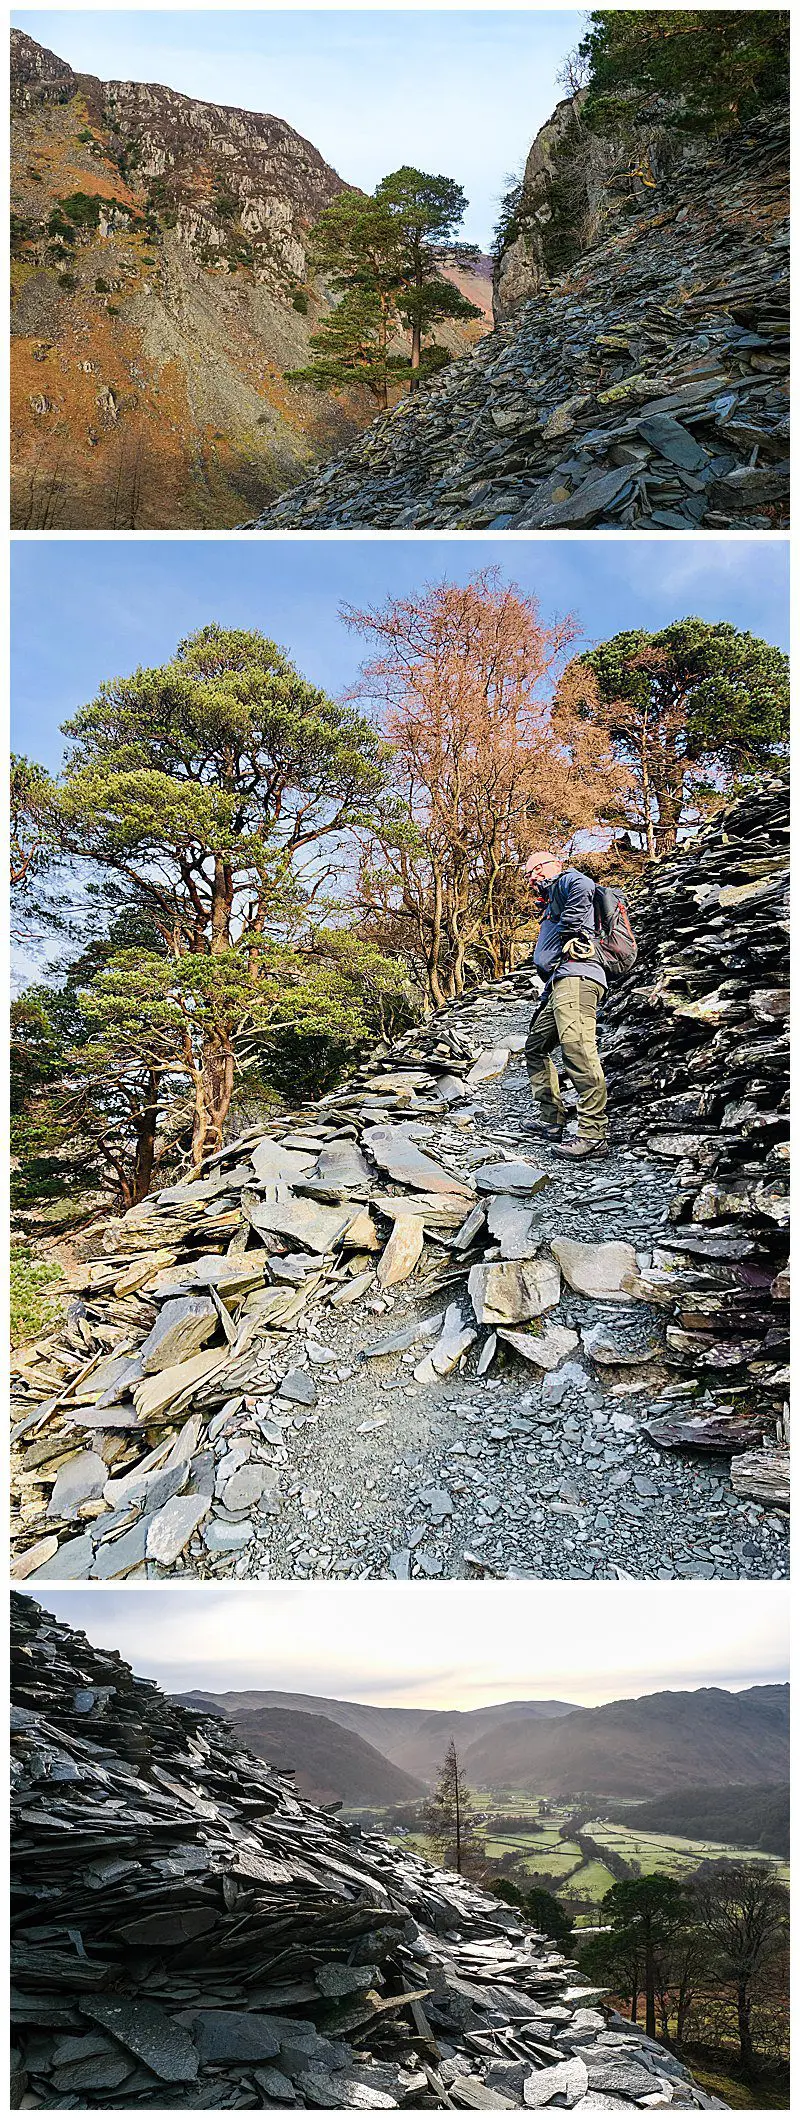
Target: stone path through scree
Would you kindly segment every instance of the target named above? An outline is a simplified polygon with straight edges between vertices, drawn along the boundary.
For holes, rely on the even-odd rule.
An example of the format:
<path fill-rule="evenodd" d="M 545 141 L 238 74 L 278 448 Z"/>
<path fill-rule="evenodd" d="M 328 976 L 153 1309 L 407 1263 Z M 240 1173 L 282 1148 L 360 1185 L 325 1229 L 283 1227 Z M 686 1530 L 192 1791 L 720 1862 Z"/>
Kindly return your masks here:
<path fill-rule="evenodd" d="M 413 1380 L 420 1347 L 363 1360 L 363 1350 L 432 1311 L 410 1282 L 348 1316 L 326 1312 L 319 1333 L 351 1375 L 338 1382 L 318 1381 L 319 1406 L 283 1432 L 279 1514 L 239 1559 L 226 1557 L 214 1571 L 249 1577 L 506 1577 L 778 1577 L 788 1572 L 786 1519 L 733 1496 L 726 1461 L 658 1452 L 641 1430 L 642 1419 L 675 1384 L 674 1373 L 653 1362 L 610 1367 L 606 1386 L 578 1360 L 543 1383 L 512 1356 L 476 1377 L 477 1347 L 465 1356 L 462 1371 L 427 1385 Z M 484 1085 L 474 1127 L 475 1163 L 493 1148 L 532 1155 L 552 1181 L 526 1205 L 538 1218 L 543 1236 L 558 1232 L 585 1242 L 626 1239 L 646 1256 L 667 1220 L 672 1183 L 668 1170 L 635 1152 L 617 1150 L 609 1160 L 571 1168 L 522 1131 L 533 1115 L 522 1052 L 516 1051 L 504 1076 Z M 547 1317 L 578 1328 L 601 1319 L 627 1335 L 629 1353 L 663 1335 L 663 1315 L 639 1302 L 627 1309 L 581 1298 L 565 1286 L 560 1304 Z M 532 1007 L 489 995 L 457 1010 L 459 1030 L 484 1047 L 523 1043 Z M 465 1137 L 444 1119 L 418 1132 L 419 1144 L 434 1154 L 453 1147 L 463 1157 Z M 298 1344 L 314 1329 L 313 1313 L 306 1313 Z"/>

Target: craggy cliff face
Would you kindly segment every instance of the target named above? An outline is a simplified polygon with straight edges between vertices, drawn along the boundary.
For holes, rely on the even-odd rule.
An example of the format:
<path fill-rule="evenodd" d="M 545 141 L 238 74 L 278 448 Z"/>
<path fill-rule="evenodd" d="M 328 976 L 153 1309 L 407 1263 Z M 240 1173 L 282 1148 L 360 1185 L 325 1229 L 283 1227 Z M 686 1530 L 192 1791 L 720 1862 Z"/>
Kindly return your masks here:
<path fill-rule="evenodd" d="M 306 365 L 310 338 L 331 308 L 331 291 L 309 273 L 309 237 L 321 211 L 346 186 L 313 146 L 279 118 L 193 100 L 162 86 L 77 75 L 58 57 L 16 30 L 12 34 L 13 521 L 20 528 L 227 527 L 265 505 L 315 462 L 334 453 L 368 423 L 374 406 L 366 391 L 332 397 L 286 382 L 286 372 Z M 490 285 L 480 275 L 474 281 L 481 323 L 444 323 L 437 337 L 451 355 L 461 353 L 490 323 Z"/>
<path fill-rule="evenodd" d="M 307 237 L 319 214 L 344 184 L 313 147 L 278 118 L 197 102 L 159 86 L 78 76 L 62 60 L 16 30 L 12 34 L 13 430 L 15 522 L 28 528 L 225 525 L 287 485 L 303 460 L 346 439 L 365 414 L 284 383 L 284 371 L 305 361 L 309 338 L 329 306 L 325 290 L 307 279 Z"/>

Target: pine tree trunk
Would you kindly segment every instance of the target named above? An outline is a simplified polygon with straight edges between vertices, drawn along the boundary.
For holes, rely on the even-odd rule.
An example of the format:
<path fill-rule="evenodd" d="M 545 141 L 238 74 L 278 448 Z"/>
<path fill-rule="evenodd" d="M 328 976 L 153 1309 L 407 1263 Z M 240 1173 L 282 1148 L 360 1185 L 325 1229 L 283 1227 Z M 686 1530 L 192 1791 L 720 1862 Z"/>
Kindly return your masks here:
<path fill-rule="evenodd" d="M 652 1942 L 648 1939 L 645 1945 L 645 2031 L 648 2038 L 656 2040 L 656 2010 L 654 1958 Z"/>
<path fill-rule="evenodd" d="M 420 378 L 418 373 L 421 361 L 423 276 L 421 266 L 417 266 L 415 278 L 415 286 L 416 300 L 412 316 L 411 372 L 410 389 L 413 393 L 418 387 Z"/>
<path fill-rule="evenodd" d="M 131 1204 L 138 1205 L 149 1193 L 153 1172 L 158 1116 L 158 1100 L 159 1078 L 151 1075 L 149 1085 L 150 1097 L 139 1118 L 136 1129 L 136 1144 Z"/>
<path fill-rule="evenodd" d="M 204 1058 L 202 1075 L 196 1086 L 192 1150 L 192 1166 L 194 1171 L 198 1171 L 207 1157 L 215 1152 L 222 1144 L 223 1129 L 229 1110 L 234 1084 L 234 1057 L 230 1043 L 220 1041 L 209 1048 Z"/>

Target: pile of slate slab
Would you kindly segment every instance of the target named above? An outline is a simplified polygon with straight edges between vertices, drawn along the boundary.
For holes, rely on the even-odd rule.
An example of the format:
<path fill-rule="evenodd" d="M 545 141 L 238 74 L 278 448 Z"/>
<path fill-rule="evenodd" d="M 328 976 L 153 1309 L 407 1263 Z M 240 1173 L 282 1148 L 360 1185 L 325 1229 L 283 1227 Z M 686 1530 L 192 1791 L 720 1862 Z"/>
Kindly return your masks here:
<path fill-rule="evenodd" d="M 84 1635 L 57 1623 L 32 1600 L 14 1595 L 12 1622 L 12 2107 L 72 2109 L 456 2108 L 714 2106 L 673 2056 L 609 2010 L 546 1940 L 518 1924 L 510 1910 L 464 1881 L 295 1797 L 290 1778 L 249 1755 L 227 1724 L 174 1705 L 112 1652 L 91 1647 Z"/>
<path fill-rule="evenodd" d="M 789 793 L 786 776 L 778 774 L 719 812 L 688 849 L 649 867 L 632 904 L 640 951 L 638 967 L 607 1004 L 604 1055 L 615 1128 L 675 1168 L 670 1230 L 654 1254 L 653 1272 L 645 1277 L 653 1300 L 666 1302 L 673 1315 L 666 1334 L 670 1361 L 687 1372 L 687 1406 L 648 1427 L 654 1442 L 733 1452 L 732 1481 L 737 1492 L 761 1500 L 788 1503 L 787 1452 L 782 1446 L 788 1351 L 788 1141 L 789 1051 L 788 928 Z M 692 1396 L 710 1394 L 717 1403 L 712 1410 L 692 1414 Z"/>
<path fill-rule="evenodd" d="M 380 417 L 345 453 L 282 496 L 253 527 L 429 527 L 681 529 L 778 526 L 788 519 L 788 119 L 778 112 L 709 147 L 705 159 L 681 165 L 652 192 L 646 208 L 626 217 L 559 280 L 430 384 Z"/>
<path fill-rule="evenodd" d="M 648 1302 L 639 1282 L 640 1258 L 631 1241 L 585 1242 L 573 1240 L 558 1184 L 535 1160 L 501 1144 L 496 1151 L 475 1143 L 475 1099 L 509 1064 L 510 1047 L 480 1049 L 466 1040 L 454 1006 L 374 1055 L 349 1083 L 298 1113 L 273 1117 L 266 1131 L 239 1137 L 206 1164 L 203 1176 L 170 1186 L 106 1228 L 101 1253 L 78 1272 L 65 1327 L 15 1357 L 13 1452 L 15 1576 L 35 1580 L 215 1572 L 253 1539 L 254 1520 L 280 1514 L 280 1462 L 287 1429 L 314 1420 L 320 1390 L 353 1376 L 335 1345 L 342 1316 L 364 1318 L 361 1360 L 409 1349 L 415 1383 L 432 1388 L 469 1362 L 480 1378 L 502 1358 L 539 1383 L 580 1353 L 582 1333 L 558 1311 L 567 1289 L 602 1307 L 583 1333 L 584 1352 L 601 1366 L 659 1355 L 662 1347 L 619 1346 L 614 1318 Z M 412 1277 L 419 1316 L 397 1334 L 388 1317 L 395 1291 Z M 419 1143 L 447 1115 L 449 1148 L 435 1156 Z M 518 996 L 540 990 L 537 976 L 524 972 L 507 987 Z M 543 1235 L 537 1200 L 543 1191 L 554 1207 Z"/>

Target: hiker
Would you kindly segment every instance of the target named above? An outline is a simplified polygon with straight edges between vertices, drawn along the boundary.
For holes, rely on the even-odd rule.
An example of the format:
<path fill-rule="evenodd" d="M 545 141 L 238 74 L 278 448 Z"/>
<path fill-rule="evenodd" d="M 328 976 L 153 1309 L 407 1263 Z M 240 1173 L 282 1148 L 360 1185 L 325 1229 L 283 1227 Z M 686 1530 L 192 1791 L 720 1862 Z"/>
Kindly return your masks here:
<path fill-rule="evenodd" d="M 525 869 L 538 889 L 541 924 L 533 959 L 534 967 L 546 981 L 544 997 L 532 1020 L 525 1048 L 525 1058 L 533 1095 L 540 1117 L 529 1130 L 556 1144 L 555 1154 L 574 1160 L 608 1156 L 607 1087 L 597 1047 L 597 1018 L 601 997 L 607 988 L 607 976 L 595 948 L 595 884 L 589 877 L 545 851 L 530 856 Z M 562 1142 L 567 1116 L 551 1052 L 560 1043 L 567 1075 L 578 1092 L 578 1134 L 575 1142 Z"/>

